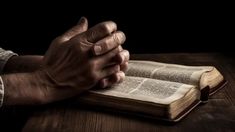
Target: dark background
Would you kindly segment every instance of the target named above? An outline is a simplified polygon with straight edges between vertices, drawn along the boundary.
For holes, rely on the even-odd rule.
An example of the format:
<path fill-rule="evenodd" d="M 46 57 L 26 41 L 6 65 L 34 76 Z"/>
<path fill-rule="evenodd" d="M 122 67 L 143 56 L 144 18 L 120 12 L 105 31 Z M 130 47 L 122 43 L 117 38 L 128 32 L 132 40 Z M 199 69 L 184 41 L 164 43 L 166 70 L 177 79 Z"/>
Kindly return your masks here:
<path fill-rule="evenodd" d="M 54 38 L 76 24 L 81 16 L 85 16 L 88 18 L 90 26 L 92 26 L 99 22 L 106 20 L 112 20 L 116 22 L 119 30 L 125 32 L 127 39 L 124 47 L 130 51 L 130 53 L 154 53 L 177 52 L 220 52 L 230 56 L 234 56 L 234 23 L 235 25 L 234 16 L 234 4 L 230 3 L 221 3 L 221 0 L 217 3 L 213 1 L 209 3 L 203 2 L 168 2 L 164 3 L 144 1 L 137 2 L 133 0 L 127 1 L 108 1 L 104 4 L 89 0 L 85 2 L 82 0 L 72 1 L 63 1 L 59 3 L 58 1 L 42 2 L 31 1 L 23 2 L 22 0 L 18 2 L 0 0 L 0 46 L 6 49 L 10 49 L 20 54 L 44 54 Z M 25 113 L 29 113 L 24 111 L 17 115 L 14 109 L 10 115 L 3 113 L 9 120 L 0 121 L 7 129 L 17 129 L 21 127 L 24 122 L 19 122 L 19 120 L 26 120 Z"/>
<path fill-rule="evenodd" d="M 105 20 L 112 20 L 116 22 L 119 30 L 121 30 L 126 33 L 127 39 L 124 48 L 128 49 L 131 53 L 151 53 L 174 52 L 224 52 L 222 53 L 232 52 L 232 46 L 234 43 L 234 9 L 229 7 L 229 3 L 224 4 L 220 3 L 164 3 L 135 2 L 130 5 L 120 2 L 121 1 L 110 2 L 104 6 L 97 5 L 91 1 L 86 3 L 77 3 L 78 1 L 73 2 L 51 3 L 38 3 L 34 2 L 23 4 L 17 6 L 18 3 L 1 3 L 0 22 L 0 39 L 1 47 L 12 50 L 20 54 L 44 54 L 50 43 L 53 39 L 77 23 L 80 17 L 84 16 L 88 18 L 90 27 Z"/>

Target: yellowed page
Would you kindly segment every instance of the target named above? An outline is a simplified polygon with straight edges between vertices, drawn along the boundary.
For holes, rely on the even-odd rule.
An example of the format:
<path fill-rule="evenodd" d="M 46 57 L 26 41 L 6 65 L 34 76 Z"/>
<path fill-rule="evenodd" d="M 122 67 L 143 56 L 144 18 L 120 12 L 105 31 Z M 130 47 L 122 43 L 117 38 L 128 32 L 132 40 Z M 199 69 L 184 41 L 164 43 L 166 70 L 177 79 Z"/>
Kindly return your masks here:
<path fill-rule="evenodd" d="M 131 60 L 129 63 L 129 67 L 126 74 L 128 76 L 135 76 L 151 78 L 162 80 L 164 80 L 178 82 L 184 83 L 197 86 L 198 88 L 200 85 L 200 79 L 203 73 L 213 70 L 213 67 L 209 66 L 188 66 L 172 64 L 162 63 L 150 61 L 137 61 Z"/>
<path fill-rule="evenodd" d="M 112 87 L 108 89 L 96 90 L 90 91 L 92 92 L 104 95 L 113 96 L 130 99 L 138 100 L 155 103 L 160 104 L 169 104 L 181 98 L 186 95 L 186 93 L 190 91 L 190 89 L 195 88 L 194 86 L 180 83 L 165 81 L 147 78 L 127 76 L 124 81 L 123 83 L 115 85 Z"/>

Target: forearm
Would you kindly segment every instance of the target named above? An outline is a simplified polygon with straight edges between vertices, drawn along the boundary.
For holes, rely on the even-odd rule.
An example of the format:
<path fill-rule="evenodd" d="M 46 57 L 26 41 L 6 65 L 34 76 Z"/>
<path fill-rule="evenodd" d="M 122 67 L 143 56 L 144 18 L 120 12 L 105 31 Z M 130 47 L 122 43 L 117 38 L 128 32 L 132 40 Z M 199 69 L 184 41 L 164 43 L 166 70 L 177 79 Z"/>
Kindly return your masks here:
<path fill-rule="evenodd" d="M 6 74 L 1 76 L 3 81 L 4 87 L 4 92 L 3 105 L 34 105 L 50 103 L 56 101 L 71 97 L 80 93 L 81 93 L 81 90 L 77 89 L 72 89 L 68 87 L 62 87 L 64 88 L 59 87 L 54 82 L 45 72 L 41 71 L 37 71 L 35 72 L 28 73 L 24 73 Z"/>
<path fill-rule="evenodd" d="M 3 105 L 20 105 L 33 104 L 37 104 L 41 102 L 42 94 L 41 87 L 44 86 L 40 83 L 43 81 L 39 78 L 37 74 L 33 73 L 18 73 L 16 74 L 9 74 L 3 75 L 1 76 L 4 84 L 4 92 Z"/>
<path fill-rule="evenodd" d="M 26 56 L 14 56 L 9 59 L 4 67 L 3 72 L 3 74 L 8 73 L 26 72 L 31 72 L 36 70 L 39 69 L 42 63 L 43 56 L 35 55 L 30 55 Z"/>

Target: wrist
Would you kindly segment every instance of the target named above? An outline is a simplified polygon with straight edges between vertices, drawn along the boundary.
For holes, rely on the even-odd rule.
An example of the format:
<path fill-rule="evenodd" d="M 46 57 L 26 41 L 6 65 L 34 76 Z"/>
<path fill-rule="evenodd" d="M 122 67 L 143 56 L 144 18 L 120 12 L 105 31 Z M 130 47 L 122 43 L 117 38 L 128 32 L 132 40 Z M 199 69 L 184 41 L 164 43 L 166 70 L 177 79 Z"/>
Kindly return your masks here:
<path fill-rule="evenodd" d="M 53 75 L 55 74 L 51 74 L 50 70 L 48 68 L 44 68 L 44 67 L 42 68 L 41 69 L 36 71 L 33 73 L 35 77 L 35 78 L 39 78 L 37 79 L 41 81 L 39 83 L 44 86 L 49 87 L 58 88 L 65 87 L 69 87 L 64 84 L 59 82 L 55 79 Z"/>
<path fill-rule="evenodd" d="M 79 93 L 81 93 L 77 90 L 72 88 L 65 84 L 61 83 L 60 83 L 56 80 L 50 74 L 50 72 L 45 69 L 41 69 L 33 73 L 35 77 L 40 85 L 41 92 L 39 100 L 40 104 L 44 104 L 49 103 L 56 101 L 63 100 L 63 99 L 71 97 L 76 95 Z"/>
<path fill-rule="evenodd" d="M 42 90 L 46 87 L 50 87 L 47 85 L 50 84 L 46 82 L 42 73 L 37 71 L 38 72 L 27 73 L 23 73 L 11 74 L 3 75 L 2 78 L 4 85 L 4 93 L 5 91 L 4 98 L 4 105 L 29 105 L 42 104 L 46 103 L 45 94 L 45 90 Z"/>
<path fill-rule="evenodd" d="M 46 70 L 42 69 L 41 69 L 39 70 L 38 70 L 32 73 L 32 77 L 33 75 L 36 82 L 37 80 L 39 84 L 41 86 L 51 87 L 55 87 L 56 85 L 54 82 L 54 81 L 50 75 Z"/>

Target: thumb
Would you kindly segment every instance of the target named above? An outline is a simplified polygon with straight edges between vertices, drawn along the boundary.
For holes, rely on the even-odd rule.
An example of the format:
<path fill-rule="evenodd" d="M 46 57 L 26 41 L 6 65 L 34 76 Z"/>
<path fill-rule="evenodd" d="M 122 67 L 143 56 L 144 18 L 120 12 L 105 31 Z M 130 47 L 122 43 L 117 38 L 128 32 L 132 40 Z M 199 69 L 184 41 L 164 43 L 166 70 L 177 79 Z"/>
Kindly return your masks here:
<path fill-rule="evenodd" d="M 67 31 L 61 36 L 63 41 L 65 41 L 69 40 L 73 37 L 81 33 L 85 32 L 88 28 L 88 22 L 87 18 L 83 17 L 81 17 L 77 25 L 73 27 Z"/>

